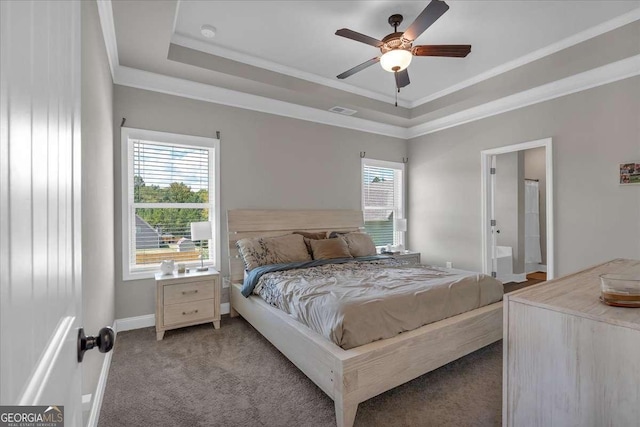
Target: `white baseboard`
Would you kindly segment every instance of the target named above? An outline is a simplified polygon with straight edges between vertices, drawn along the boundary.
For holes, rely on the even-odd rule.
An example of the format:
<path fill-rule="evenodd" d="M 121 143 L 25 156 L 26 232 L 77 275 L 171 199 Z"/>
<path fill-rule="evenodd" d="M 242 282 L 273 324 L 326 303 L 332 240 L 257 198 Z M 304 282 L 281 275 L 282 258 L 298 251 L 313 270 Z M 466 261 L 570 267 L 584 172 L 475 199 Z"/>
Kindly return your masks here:
<path fill-rule="evenodd" d="M 518 283 L 522 283 L 527 281 L 526 275 L 527 274 L 524 273 L 520 274 L 513 274 L 497 277 L 497 279 L 504 283 L 511 283 L 513 282 Z"/>
<path fill-rule="evenodd" d="M 114 325 L 114 329 L 116 332 L 120 332 L 138 329 L 155 326 L 155 314 L 144 315 L 119 319 L 115 320 Z M 229 314 L 230 310 L 230 303 L 221 303 L 221 314 Z"/>
<path fill-rule="evenodd" d="M 149 314 L 140 316 L 118 319 L 114 323 L 116 332 L 120 332 L 148 327 L 155 326 L 155 314 Z"/>
<path fill-rule="evenodd" d="M 114 351 L 113 350 L 105 354 L 99 378 L 93 398 L 91 399 L 92 395 L 87 395 L 91 400 L 89 403 L 91 404 L 90 411 L 86 427 L 97 427 L 99 419 L 104 394 L 107 382 L 111 362 Z M 113 328 L 117 335 L 117 324 L 115 321 Z M 83 408 L 85 405 L 85 396 L 83 396 Z"/>
<path fill-rule="evenodd" d="M 528 275 L 528 273 L 541 272 L 547 272 L 547 266 L 543 264 L 531 263 L 526 263 L 525 266 L 525 270 Z"/>

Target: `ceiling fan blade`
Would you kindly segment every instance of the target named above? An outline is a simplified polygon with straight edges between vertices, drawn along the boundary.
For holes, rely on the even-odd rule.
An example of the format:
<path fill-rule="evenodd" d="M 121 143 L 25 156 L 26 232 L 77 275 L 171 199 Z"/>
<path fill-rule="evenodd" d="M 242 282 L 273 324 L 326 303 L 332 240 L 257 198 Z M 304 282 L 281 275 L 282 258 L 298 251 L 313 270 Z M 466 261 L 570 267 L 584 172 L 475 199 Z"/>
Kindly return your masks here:
<path fill-rule="evenodd" d="M 449 6 L 444 1 L 436 0 L 432 0 L 427 6 L 408 28 L 404 33 L 403 36 L 406 40 L 413 41 L 418 37 L 448 10 Z"/>
<path fill-rule="evenodd" d="M 357 41 L 376 47 L 382 46 L 383 42 L 374 38 L 357 32 L 349 29 L 344 28 L 336 31 L 336 35 L 340 36 Z"/>
<path fill-rule="evenodd" d="M 414 56 L 427 56 L 450 57 L 465 57 L 471 52 L 471 45 L 419 45 L 413 47 L 412 52 Z"/>
<path fill-rule="evenodd" d="M 379 62 L 380 58 L 376 57 L 369 60 L 340 74 L 336 77 L 339 79 L 343 79 L 348 77 L 378 62 Z"/>
<path fill-rule="evenodd" d="M 410 81 L 407 68 L 399 72 L 394 73 L 397 89 L 403 88 L 404 87 L 410 84 Z"/>

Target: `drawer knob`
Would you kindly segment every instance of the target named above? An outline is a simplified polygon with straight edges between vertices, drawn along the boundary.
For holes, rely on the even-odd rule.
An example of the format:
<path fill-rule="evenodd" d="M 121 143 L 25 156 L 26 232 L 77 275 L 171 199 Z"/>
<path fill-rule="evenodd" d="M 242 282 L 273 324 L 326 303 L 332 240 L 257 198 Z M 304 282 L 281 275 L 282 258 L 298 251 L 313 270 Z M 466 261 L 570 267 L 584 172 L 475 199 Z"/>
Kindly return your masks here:
<path fill-rule="evenodd" d="M 199 293 L 198 292 L 197 288 L 196 290 L 184 291 L 182 291 L 183 296 L 184 295 L 193 294 Z"/>
<path fill-rule="evenodd" d="M 193 310 L 189 312 L 184 312 L 183 310 L 182 314 L 185 315 L 195 314 L 199 312 L 198 311 L 197 309 L 195 310 Z"/>

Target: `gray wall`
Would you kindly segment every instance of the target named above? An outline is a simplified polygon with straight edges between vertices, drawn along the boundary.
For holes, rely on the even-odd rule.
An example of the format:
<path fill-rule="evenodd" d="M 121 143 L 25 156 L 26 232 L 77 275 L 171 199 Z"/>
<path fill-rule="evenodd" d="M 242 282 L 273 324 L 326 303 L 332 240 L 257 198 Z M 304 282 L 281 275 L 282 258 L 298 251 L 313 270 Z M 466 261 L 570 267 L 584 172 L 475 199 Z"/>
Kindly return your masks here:
<path fill-rule="evenodd" d="M 524 272 L 524 170 L 524 156 L 522 152 L 513 152 L 496 156 L 496 184 L 495 207 L 495 218 L 497 222 L 497 228 L 500 232 L 497 237 L 498 246 L 511 246 L 513 253 L 513 274 L 519 274 Z"/>
<path fill-rule="evenodd" d="M 618 166 L 621 161 L 640 158 L 640 77 L 635 77 L 413 139 L 409 141 L 408 153 L 410 160 L 408 193 L 411 249 L 421 251 L 423 262 L 444 265 L 445 261 L 453 261 L 457 267 L 481 271 L 481 223 L 480 154 L 481 150 L 549 137 L 553 137 L 554 153 L 556 274 L 566 274 L 617 257 L 640 258 L 640 186 L 618 186 Z"/>
<path fill-rule="evenodd" d="M 122 118 L 127 117 L 126 126 L 168 132 L 214 137 L 217 130 L 221 131 L 221 176 L 222 274 L 228 275 L 228 251 L 226 247 L 226 210 L 239 208 L 361 209 L 361 161 L 358 153 L 365 151 L 367 157 L 400 162 L 406 154 L 407 141 L 382 136 L 246 110 L 116 85 L 114 91 L 114 154 L 119 160 L 121 147 L 119 127 Z M 115 229 L 116 265 L 116 319 L 155 313 L 154 280 L 122 281 L 121 250 L 121 166 L 118 160 L 115 170 L 115 199 L 116 221 Z M 228 301 L 228 293 L 224 289 L 223 302 Z"/>
<path fill-rule="evenodd" d="M 524 174 L 526 179 L 537 179 L 539 182 L 539 200 L 541 249 L 541 264 L 546 265 L 547 240 L 546 235 L 546 158 L 545 147 L 541 147 L 524 151 Z"/>
<path fill-rule="evenodd" d="M 88 335 L 95 335 L 101 327 L 114 324 L 114 252 L 113 159 L 113 114 L 112 110 L 113 86 L 98 14 L 96 2 L 82 2 L 82 61 L 81 65 L 82 83 L 81 111 L 82 153 L 82 257 L 83 279 L 83 325 Z M 86 353 L 82 366 L 83 384 L 82 393 L 94 395 L 102 364 L 105 356 L 97 351 Z"/>

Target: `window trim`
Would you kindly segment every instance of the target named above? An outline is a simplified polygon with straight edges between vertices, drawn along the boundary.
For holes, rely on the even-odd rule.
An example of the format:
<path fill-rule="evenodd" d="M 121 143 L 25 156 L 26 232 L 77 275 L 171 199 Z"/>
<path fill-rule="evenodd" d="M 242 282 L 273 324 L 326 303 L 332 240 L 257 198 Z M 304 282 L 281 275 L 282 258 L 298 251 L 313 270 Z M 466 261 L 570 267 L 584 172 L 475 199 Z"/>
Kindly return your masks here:
<path fill-rule="evenodd" d="M 405 163 L 365 158 L 361 158 L 361 171 L 360 175 L 361 193 L 361 209 L 363 213 L 363 225 L 364 223 L 364 213 L 365 209 L 364 196 L 365 192 L 364 187 L 364 172 L 365 166 L 380 167 L 400 170 L 402 173 L 402 187 L 401 192 L 402 199 L 400 208 L 402 212 L 402 218 L 406 218 L 406 172 Z M 394 234 L 398 233 L 400 242 L 397 244 L 405 246 L 406 242 L 406 232 L 396 232 L 394 223 Z M 384 246 L 377 246 L 378 249 Z"/>
<path fill-rule="evenodd" d="M 121 209 L 122 239 L 121 243 L 122 255 L 122 279 L 126 281 L 153 278 L 155 274 L 159 270 L 157 266 L 130 270 L 130 256 L 131 218 L 128 211 L 134 202 L 129 193 L 129 189 L 133 184 L 133 140 L 143 140 L 155 142 L 162 144 L 203 147 L 209 149 L 212 160 L 209 173 L 209 202 L 214 206 L 210 211 L 214 216 L 212 223 L 214 244 L 209 246 L 214 250 L 213 260 L 205 263 L 220 271 L 221 264 L 221 240 L 220 217 L 220 139 L 163 132 L 132 128 L 121 127 Z M 211 197 L 211 189 L 215 192 L 212 201 Z M 191 263 L 185 263 L 195 265 L 200 263 L 198 261 Z"/>

